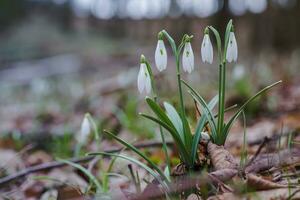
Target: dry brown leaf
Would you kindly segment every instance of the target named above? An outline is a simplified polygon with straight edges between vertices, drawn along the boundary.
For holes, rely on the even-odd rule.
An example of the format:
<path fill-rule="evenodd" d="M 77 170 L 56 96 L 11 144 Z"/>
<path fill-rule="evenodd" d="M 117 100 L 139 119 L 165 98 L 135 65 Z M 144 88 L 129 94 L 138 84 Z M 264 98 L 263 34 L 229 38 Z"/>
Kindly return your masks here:
<path fill-rule="evenodd" d="M 37 165 L 39 164 L 46 163 L 52 161 L 52 157 L 47 153 L 41 150 L 40 150 L 38 151 L 37 151 L 31 154 L 30 155 L 27 159 L 26 165 L 27 164 L 29 166 Z"/>
<path fill-rule="evenodd" d="M 260 190 L 267 190 L 279 188 L 285 188 L 289 186 L 287 185 L 283 185 L 276 183 L 273 182 L 263 178 L 255 175 L 253 174 L 247 174 L 246 177 L 246 181 L 247 187 L 250 187 L 251 189 Z"/>
<path fill-rule="evenodd" d="M 215 177 L 221 181 L 225 182 L 231 179 L 235 176 L 237 175 L 238 171 L 239 170 L 234 169 L 230 169 L 226 168 L 228 169 L 221 169 L 210 173 L 209 175 Z"/>
<path fill-rule="evenodd" d="M 298 149 L 293 149 L 289 150 L 287 149 L 281 151 L 277 153 L 262 154 L 257 157 L 250 165 L 246 167 L 245 172 L 248 173 L 257 173 L 262 171 L 267 170 L 273 167 L 282 167 L 295 164 L 300 163 L 300 150 Z"/>
<path fill-rule="evenodd" d="M 259 199 L 264 200 L 283 200 L 287 199 L 290 195 L 298 190 L 294 188 L 292 189 L 291 190 L 289 194 L 289 190 L 285 188 L 281 188 L 279 189 L 275 189 L 264 191 L 253 192 L 241 195 L 230 193 L 226 193 L 219 195 L 209 197 L 208 200 L 251 200 L 251 199 L 255 200 Z M 300 192 L 299 192 L 295 194 L 292 199 L 300 199 Z"/>
<path fill-rule="evenodd" d="M 210 142 L 209 142 L 207 147 L 208 151 L 208 153 L 212 162 L 212 164 L 215 170 L 228 169 L 237 169 L 238 167 L 237 161 L 235 159 L 224 147 L 225 146 L 219 146 Z"/>
<path fill-rule="evenodd" d="M 63 184 L 70 187 L 76 188 L 83 193 L 88 186 L 88 183 L 81 177 L 72 171 L 68 171 L 60 169 L 55 169 L 51 171 L 47 176 L 58 181 L 46 181 L 45 184 L 48 188 L 52 188 L 55 187 L 60 186 Z"/>
<path fill-rule="evenodd" d="M 6 174 L 11 174 L 15 173 L 22 168 L 24 168 L 24 166 L 23 162 L 19 156 L 20 155 L 16 152 L 12 150 L 8 150 L 0 149 L 0 176 L 2 176 Z"/>
<path fill-rule="evenodd" d="M 84 200 L 85 198 L 77 189 L 72 187 L 66 186 L 67 187 L 62 187 L 58 189 L 58 198 L 56 199 L 71 200 Z"/>

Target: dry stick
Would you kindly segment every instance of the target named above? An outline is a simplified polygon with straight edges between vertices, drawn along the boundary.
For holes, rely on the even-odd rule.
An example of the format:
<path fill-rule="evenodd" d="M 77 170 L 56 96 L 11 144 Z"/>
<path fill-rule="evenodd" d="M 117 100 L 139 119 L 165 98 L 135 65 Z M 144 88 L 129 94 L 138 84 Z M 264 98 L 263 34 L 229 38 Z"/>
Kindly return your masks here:
<path fill-rule="evenodd" d="M 244 171 L 247 166 L 251 165 L 261 152 L 261 151 L 263 148 L 270 140 L 268 137 L 264 137 L 264 139 L 262 143 L 260 145 L 254 156 L 250 159 L 244 167 L 243 170 Z"/>
<path fill-rule="evenodd" d="M 300 189 L 299 189 L 295 191 L 287 198 L 287 200 L 291 200 L 296 194 L 300 192 Z"/>
<path fill-rule="evenodd" d="M 231 188 L 222 181 L 215 176 L 214 176 L 210 174 L 208 174 L 209 178 L 219 185 L 223 187 L 223 188 L 227 190 L 226 192 L 233 192 L 233 189 Z"/>
<path fill-rule="evenodd" d="M 29 167 L 14 174 L 10 175 L 7 176 L 0 179 L 0 187 L 8 183 L 28 175 L 35 172 L 53 169 L 53 168 L 57 168 L 62 167 L 66 165 L 67 164 L 59 161 L 54 161 L 52 162 L 44 163 L 42 164 Z M 161 147 L 163 143 L 159 142 L 151 142 L 147 143 L 142 143 L 134 145 L 137 148 L 159 147 Z M 70 161 L 76 163 L 87 162 L 93 159 L 96 156 L 85 156 L 87 157 L 78 158 L 74 158 L 70 159 Z M 103 151 L 107 153 L 113 153 L 122 151 L 125 148 L 121 147 L 116 147 L 118 148 L 114 148 L 108 149 Z M 172 146 L 174 142 L 166 142 L 167 146 Z"/>

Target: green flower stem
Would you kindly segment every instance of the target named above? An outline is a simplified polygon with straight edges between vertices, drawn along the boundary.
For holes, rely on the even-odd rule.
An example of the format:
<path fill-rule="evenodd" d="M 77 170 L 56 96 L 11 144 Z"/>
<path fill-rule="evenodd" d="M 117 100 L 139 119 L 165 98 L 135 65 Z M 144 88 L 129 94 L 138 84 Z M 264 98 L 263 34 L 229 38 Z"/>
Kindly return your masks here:
<path fill-rule="evenodd" d="M 220 64 L 219 71 L 219 104 L 218 109 L 219 109 L 218 113 L 219 113 L 218 119 L 217 128 L 218 139 L 222 140 L 225 138 L 223 138 L 224 136 L 222 132 L 224 124 L 224 119 L 225 101 L 225 97 L 226 79 L 226 62 L 224 62 Z"/>

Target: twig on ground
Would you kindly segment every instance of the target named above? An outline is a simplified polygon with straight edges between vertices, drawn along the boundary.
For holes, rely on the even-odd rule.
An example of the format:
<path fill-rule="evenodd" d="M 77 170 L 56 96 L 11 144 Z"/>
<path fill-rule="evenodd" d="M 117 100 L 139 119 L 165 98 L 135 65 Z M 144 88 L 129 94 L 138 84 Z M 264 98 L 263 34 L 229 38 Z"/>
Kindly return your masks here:
<path fill-rule="evenodd" d="M 300 189 L 299 189 L 295 191 L 287 198 L 287 200 L 291 200 L 296 194 L 300 192 Z"/>
<path fill-rule="evenodd" d="M 269 138 L 265 137 L 264 138 L 264 139 L 262 143 L 260 145 L 258 149 L 255 154 L 249 161 L 250 162 L 247 162 L 243 169 L 243 171 L 244 171 L 246 167 L 252 164 L 253 162 L 258 156 L 261 152 L 262 150 L 265 146 L 270 140 Z"/>
<path fill-rule="evenodd" d="M 50 162 L 37 165 L 30 167 L 29 167 L 14 174 L 6 176 L 0 179 L 0 187 L 11 182 L 26 176 L 32 173 L 40 171 L 48 170 L 65 166 L 67 164 L 59 161 L 52 161 L 54 162 Z M 162 142 L 150 142 L 148 143 L 142 143 L 134 145 L 137 148 L 162 147 Z M 78 163 L 87 162 L 93 159 L 96 156 L 85 156 L 87 157 L 78 158 L 74 158 L 70 159 L 71 162 Z M 107 149 L 102 151 L 109 153 L 113 153 L 122 151 L 125 148 L 121 147 L 117 147 L 115 148 Z M 167 142 L 168 147 L 173 145 L 173 143 L 171 142 Z"/>

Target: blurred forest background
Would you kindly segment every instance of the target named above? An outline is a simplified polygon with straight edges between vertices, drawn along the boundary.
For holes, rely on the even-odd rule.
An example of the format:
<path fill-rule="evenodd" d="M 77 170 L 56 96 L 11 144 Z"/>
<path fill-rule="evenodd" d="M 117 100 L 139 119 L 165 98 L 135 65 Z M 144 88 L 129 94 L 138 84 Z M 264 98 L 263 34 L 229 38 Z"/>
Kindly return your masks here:
<path fill-rule="evenodd" d="M 67 150 L 53 147 L 53 136 L 72 138 L 72 134 L 78 132 L 84 113 L 89 112 L 98 120 L 100 128 L 106 128 L 138 134 L 142 137 L 154 137 L 152 125 L 141 120 L 137 115 L 143 104 L 136 90 L 136 78 L 141 52 L 153 62 L 158 31 L 166 29 L 178 42 L 184 33 L 193 34 L 194 38 L 192 42 L 196 59 L 196 70 L 190 75 L 185 75 L 201 92 L 206 97 L 210 97 L 216 93 L 217 85 L 217 66 L 202 64 L 200 60 L 200 47 L 205 26 L 212 25 L 223 32 L 230 17 L 234 20 L 239 50 L 238 64 L 228 66 L 228 85 L 230 93 L 229 103 L 239 103 L 260 88 L 278 79 L 284 79 L 282 93 L 266 99 L 248 109 L 249 116 L 267 115 L 297 109 L 298 103 L 297 98 L 288 98 L 292 95 L 299 94 L 300 36 L 300 1 L 292 0 L 167 0 L 0 0 L 0 103 L 1 137 L 16 140 L 22 144 L 27 141 L 35 142 L 48 150 L 53 151 L 61 156 L 72 149 L 72 143 L 68 144 Z M 168 71 L 159 76 L 164 79 L 159 85 L 162 96 L 174 97 L 174 104 L 177 98 L 174 81 L 174 58 L 169 56 Z M 7 140 L 1 140 L 5 148 L 11 145 Z M 50 140 L 48 148 L 45 138 Z M 284 107 L 281 103 L 289 101 Z"/>

